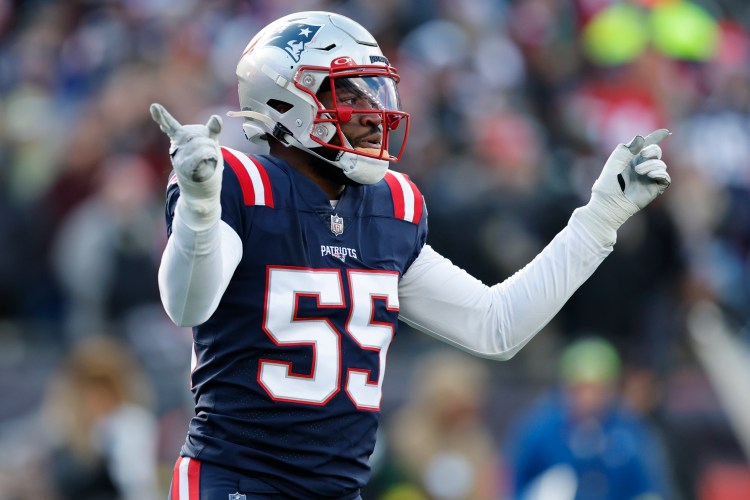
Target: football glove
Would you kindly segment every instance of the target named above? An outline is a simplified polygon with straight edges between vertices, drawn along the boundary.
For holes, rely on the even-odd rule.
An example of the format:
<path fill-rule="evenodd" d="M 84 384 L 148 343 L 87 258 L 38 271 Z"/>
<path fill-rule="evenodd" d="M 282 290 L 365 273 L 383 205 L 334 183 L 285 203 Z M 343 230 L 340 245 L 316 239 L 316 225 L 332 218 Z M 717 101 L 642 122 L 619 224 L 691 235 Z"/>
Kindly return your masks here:
<path fill-rule="evenodd" d="M 662 153 L 658 143 L 670 135 L 667 129 L 659 129 L 644 137 L 639 135 L 627 144 L 619 144 L 608 158 L 599 177 L 594 183 L 590 200 L 584 209 L 584 217 L 594 225 L 598 236 L 610 243 L 614 243 L 616 231 L 627 219 L 645 207 L 668 188 L 671 182 L 666 165 L 661 159 Z"/>
<path fill-rule="evenodd" d="M 180 190 L 180 198 L 186 209 L 181 215 L 185 217 L 185 222 L 195 229 L 208 227 L 220 218 L 220 195 L 223 167 L 222 155 L 218 141 L 222 126 L 221 117 L 212 114 L 206 125 L 195 124 L 181 125 L 161 104 L 155 103 L 150 106 L 151 116 L 161 129 L 170 139 L 170 156 Z"/>

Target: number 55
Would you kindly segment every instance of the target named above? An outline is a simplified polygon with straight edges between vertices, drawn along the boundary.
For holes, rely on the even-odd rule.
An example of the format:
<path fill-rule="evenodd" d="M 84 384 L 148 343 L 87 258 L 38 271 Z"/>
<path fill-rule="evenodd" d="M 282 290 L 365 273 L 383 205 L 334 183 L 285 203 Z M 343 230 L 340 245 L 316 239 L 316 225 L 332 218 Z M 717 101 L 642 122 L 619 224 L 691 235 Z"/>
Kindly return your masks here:
<path fill-rule="evenodd" d="M 325 405 L 341 388 L 341 334 L 326 316 L 299 318 L 297 312 L 300 296 L 315 297 L 318 309 L 345 308 L 344 289 L 340 271 L 335 269 L 317 269 L 270 267 L 267 272 L 267 286 L 263 329 L 278 347 L 309 345 L 313 353 L 312 369 L 309 374 L 294 374 L 292 362 L 267 359 L 259 360 L 258 382 L 274 400 L 317 405 Z M 379 359 L 378 379 L 376 383 L 369 382 L 371 370 L 351 368 L 347 370 L 345 384 L 346 393 L 358 409 L 379 410 L 382 394 L 382 387 L 387 351 L 394 334 L 393 324 L 373 321 L 375 300 L 383 300 L 388 310 L 399 311 L 397 272 L 381 271 L 347 270 L 351 300 L 351 309 L 346 325 L 346 332 L 363 350 L 377 352 Z"/>

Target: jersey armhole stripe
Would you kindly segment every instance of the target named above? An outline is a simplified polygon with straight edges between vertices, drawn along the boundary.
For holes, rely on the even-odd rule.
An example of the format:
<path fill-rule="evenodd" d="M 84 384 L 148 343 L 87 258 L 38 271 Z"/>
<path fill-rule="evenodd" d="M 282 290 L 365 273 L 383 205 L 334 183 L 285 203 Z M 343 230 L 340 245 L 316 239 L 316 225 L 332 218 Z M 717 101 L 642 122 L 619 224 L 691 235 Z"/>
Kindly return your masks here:
<path fill-rule="evenodd" d="M 404 219 L 404 197 L 402 187 L 392 172 L 388 171 L 385 176 L 385 179 L 390 189 L 394 204 L 394 216 L 397 218 Z"/>
<path fill-rule="evenodd" d="M 272 192 L 268 175 L 264 167 L 256 160 L 243 153 L 227 147 L 222 147 L 222 154 L 224 159 L 234 171 L 238 178 L 243 195 L 243 200 L 246 205 L 262 205 L 272 207 L 274 206 Z"/>
<path fill-rule="evenodd" d="M 256 167 L 261 179 L 263 185 L 265 196 L 265 205 L 271 208 L 274 208 L 273 194 L 270 183 L 270 179 L 266 170 L 260 162 L 253 157 L 249 156 L 248 157 Z"/>
<path fill-rule="evenodd" d="M 394 204 L 394 217 L 402 219 L 417 224 L 420 222 L 422 214 L 422 196 L 415 184 L 404 174 L 390 170 L 386 172 L 385 179 L 390 188 Z"/>

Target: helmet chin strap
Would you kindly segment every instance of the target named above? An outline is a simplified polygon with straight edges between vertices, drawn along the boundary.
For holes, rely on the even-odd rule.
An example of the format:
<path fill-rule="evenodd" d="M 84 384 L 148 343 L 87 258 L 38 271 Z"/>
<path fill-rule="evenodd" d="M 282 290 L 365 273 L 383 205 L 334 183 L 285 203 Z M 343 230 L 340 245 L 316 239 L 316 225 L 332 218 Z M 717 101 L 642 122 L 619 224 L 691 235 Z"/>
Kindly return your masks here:
<path fill-rule="evenodd" d="M 355 182 L 362 184 L 374 184 L 383 179 L 387 170 L 389 165 L 388 161 L 363 156 L 353 153 L 344 151 L 340 153 L 338 160 L 331 160 L 325 157 L 305 146 L 297 139 L 291 135 L 287 135 L 288 143 L 293 146 L 303 150 L 312 155 L 342 170 L 345 176 Z"/>
<path fill-rule="evenodd" d="M 342 170 L 347 178 L 361 184 L 374 184 L 382 180 L 389 166 L 389 161 L 367 157 L 345 151 L 340 154 L 338 160 L 330 160 L 302 144 L 293 134 L 286 133 L 283 139 L 287 147 L 294 146 Z M 273 135 L 277 127 L 277 123 L 267 116 L 260 113 L 248 110 L 241 111 L 230 111 L 226 114 L 231 117 L 242 117 L 257 121 L 265 125 L 267 132 Z M 353 149 L 347 138 L 343 137 L 347 148 Z"/>

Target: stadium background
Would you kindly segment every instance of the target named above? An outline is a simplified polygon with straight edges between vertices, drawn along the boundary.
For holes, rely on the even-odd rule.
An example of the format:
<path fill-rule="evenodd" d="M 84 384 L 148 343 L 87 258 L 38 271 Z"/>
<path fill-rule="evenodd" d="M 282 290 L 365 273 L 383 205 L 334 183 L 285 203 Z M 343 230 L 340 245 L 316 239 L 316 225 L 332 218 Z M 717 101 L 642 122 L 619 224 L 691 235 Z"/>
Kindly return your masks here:
<path fill-rule="evenodd" d="M 120 377 L 121 391 L 152 415 L 161 496 L 191 413 L 187 376 L 190 356 L 189 331 L 172 326 L 159 305 L 155 274 L 165 241 L 162 202 L 168 170 L 167 141 L 146 112 L 151 101 L 162 102 L 182 123 L 199 122 L 237 107 L 234 67 L 246 43 L 267 22 L 296 10 L 331 9 L 356 19 L 371 31 L 402 76 L 401 98 L 413 120 L 407 153 L 397 168 L 412 176 L 425 194 L 430 212 L 430 244 L 489 285 L 506 278 L 536 255 L 583 202 L 608 153 L 616 143 L 663 126 L 674 133 L 662 146 L 674 182 L 667 194 L 622 228 L 615 251 L 551 324 L 514 359 L 506 363 L 479 362 L 489 376 L 480 417 L 498 454 L 498 490 L 504 495 L 503 453 L 510 421 L 557 380 L 556 363 L 563 346 L 589 333 L 605 337 L 617 347 L 624 361 L 623 395 L 661 432 L 676 498 L 750 498 L 745 407 L 749 363 L 723 363 L 722 351 L 750 358 L 750 5 L 741 0 L 450 0 L 250 1 L 106 0 L 96 1 L 0 0 L 0 450 L 0 499 L 56 497 L 60 492 L 51 466 L 54 446 L 90 429 L 65 421 L 87 403 L 60 396 L 59 380 L 71 380 L 80 343 L 105 337 L 123 348 L 93 343 L 93 359 Z M 440 348 L 437 342 L 404 327 L 390 351 L 382 425 L 387 430 L 396 411 L 416 396 L 410 383 L 422 356 Z M 251 152 L 237 121 L 225 117 L 221 143 Z M 726 324 L 726 336 L 707 315 L 692 314 L 705 303 L 717 304 Z M 125 348 L 133 354 L 137 367 L 121 358 Z"/>

